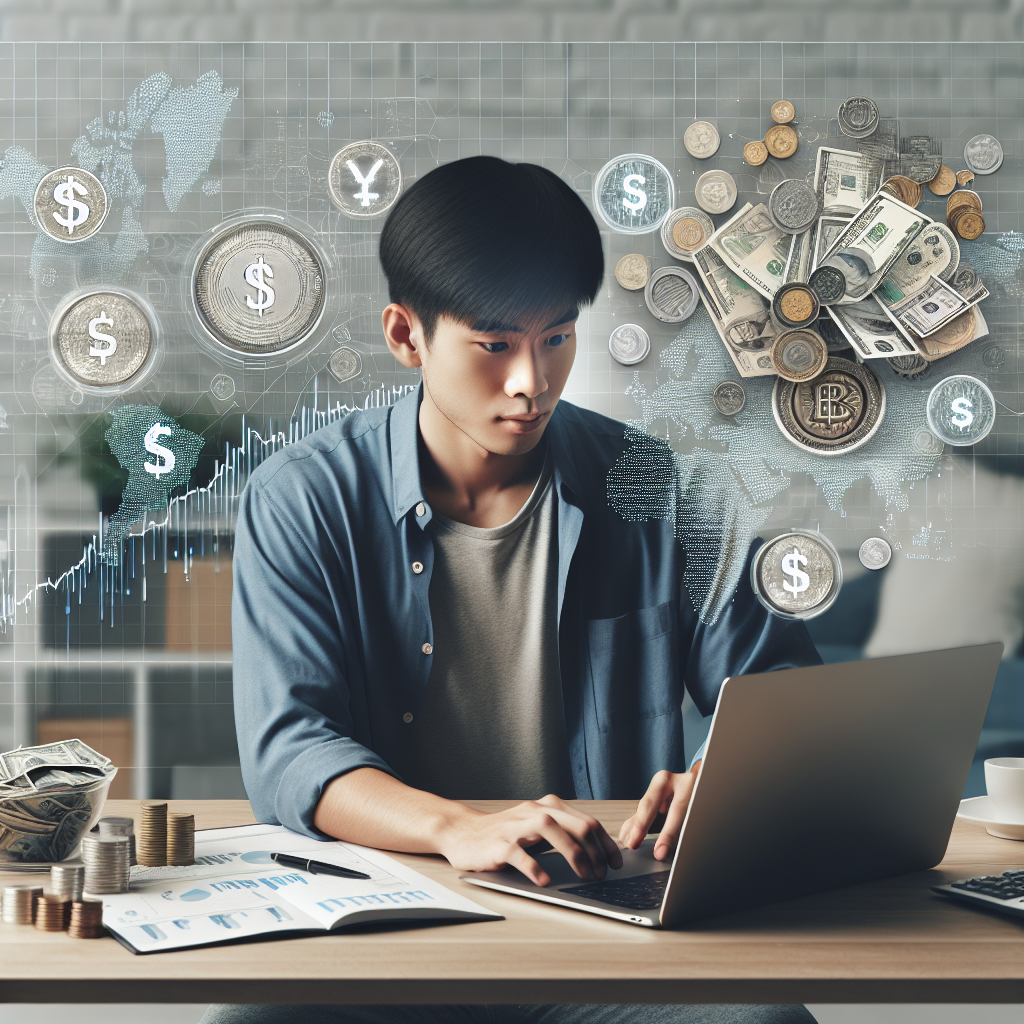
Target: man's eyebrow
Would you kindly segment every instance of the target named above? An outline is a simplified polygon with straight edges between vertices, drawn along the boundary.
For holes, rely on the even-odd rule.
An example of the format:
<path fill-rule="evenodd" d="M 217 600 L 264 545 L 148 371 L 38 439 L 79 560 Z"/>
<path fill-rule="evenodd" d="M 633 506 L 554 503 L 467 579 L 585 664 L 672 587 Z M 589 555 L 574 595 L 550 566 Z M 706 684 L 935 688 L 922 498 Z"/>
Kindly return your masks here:
<path fill-rule="evenodd" d="M 524 328 L 511 324 L 507 324 L 496 321 L 477 321 L 471 325 L 471 330 L 478 333 L 494 334 L 507 333 L 523 333 Z M 577 307 L 572 307 L 543 329 L 549 330 L 561 324 L 577 319 L 579 315 Z"/>

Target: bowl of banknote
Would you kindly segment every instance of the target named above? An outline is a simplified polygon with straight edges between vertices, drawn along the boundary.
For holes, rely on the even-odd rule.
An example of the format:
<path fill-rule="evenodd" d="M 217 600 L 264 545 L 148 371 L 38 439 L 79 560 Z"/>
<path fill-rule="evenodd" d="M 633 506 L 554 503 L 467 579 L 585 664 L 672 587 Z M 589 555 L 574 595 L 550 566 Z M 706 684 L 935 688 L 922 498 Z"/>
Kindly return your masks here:
<path fill-rule="evenodd" d="M 0 863 L 50 863 L 63 860 L 73 853 L 86 833 L 100 817 L 110 784 L 117 771 L 110 760 L 77 738 L 0 753 Z"/>

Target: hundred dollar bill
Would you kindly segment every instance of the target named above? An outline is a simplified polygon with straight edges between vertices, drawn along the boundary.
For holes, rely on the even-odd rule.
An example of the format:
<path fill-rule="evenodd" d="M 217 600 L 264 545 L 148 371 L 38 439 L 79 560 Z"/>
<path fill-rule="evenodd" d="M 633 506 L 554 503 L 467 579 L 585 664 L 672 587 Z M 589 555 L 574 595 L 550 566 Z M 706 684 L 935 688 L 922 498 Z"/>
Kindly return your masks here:
<path fill-rule="evenodd" d="M 738 372 L 744 377 L 750 377 L 774 374 L 769 354 L 775 332 L 770 320 L 768 301 L 728 267 L 717 252 L 709 244 L 694 253 L 694 265 L 700 279 L 700 297 Z"/>
<path fill-rule="evenodd" d="M 753 207 L 748 203 L 713 234 L 708 243 L 723 259 L 727 265 L 770 301 L 783 282 L 785 268 L 793 237 L 773 225 L 764 203 Z"/>
<path fill-rule="evenodd" d="M 923 285 L 908 293 L 903 292 L 892 276 L 887 276 L 875 294 L 887 314 L 904 332 L 927 338 L 990 294 L 970 264 L 961 264 L 952 282 L 947 283 L 932 273 Z M 958 291 L 956 285 L 963 285 L 964 292 Z"/>
<path fill-rule="evenodd" d="M 821 201 L 823 214 L 840 213 L 856 214 L 878 189 L 881 183 L 884 166 L 882 161 L 865 154 L 823 147 L 818 149 L 815 167 L 814 187 Z"/>
<path fill-rule="evenodd" d="M 842 333 L 848 340 L 861 359 L 889 358 L 916 354 L 918 347 L 895 326 L 874 296 L 869 296 L 859 302 L 843 305 L 832 305 L 829 312 Z"/>
<path fill-rule="evenodd" d="M 936 332 L 927 337 L 911 336 L 922 357 L 929 362 L 935 361 L 955 352 L 972 342 L 989 334 L 987 323 L 980 307 L 975 305 L 956 317 Z"/>
<path fill-rule="evenodd" d="M 834 214 L 820 217 L 815 230 L 815 238 L 811 259 L 810 272 L 812 273 L 823 260 L 825 253 L 829 250 L 841 233 L 848 225 L 852 217 L 848 215 L 837 215 Z"/>
<path fill-rule="evenodd" d="M 817 230 L 817 223 L 805 232 L 792 236 L 792 241 L 783 276 L 783 283 L 787 284 L 795 281 L 806 283 L 813 269 L 812 260 L 813 252 Z"/>

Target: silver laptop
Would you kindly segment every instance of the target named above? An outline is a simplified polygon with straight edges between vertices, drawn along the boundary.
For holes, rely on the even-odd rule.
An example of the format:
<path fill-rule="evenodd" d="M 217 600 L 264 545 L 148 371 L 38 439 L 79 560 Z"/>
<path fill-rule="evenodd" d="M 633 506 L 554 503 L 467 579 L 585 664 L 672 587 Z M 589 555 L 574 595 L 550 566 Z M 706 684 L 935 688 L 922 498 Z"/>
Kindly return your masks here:
<path fill-rule="evenodd" d="M 1001 643 L 728 678 L 721 688 L 702 767 L 672 861 L 656 862 L 650 837 L 637 851 L 623 851 L 624 865 L 599 881 L 580 880 L 559 853 L 539 855 L 552 883 L 539 888 L 515 869 L 462 875 L 468 883 L 651 927 L 677 927 L 687 922 L 837 887 L 934 867 L 944 855 L 993 689 L 1002 647 Z"/>

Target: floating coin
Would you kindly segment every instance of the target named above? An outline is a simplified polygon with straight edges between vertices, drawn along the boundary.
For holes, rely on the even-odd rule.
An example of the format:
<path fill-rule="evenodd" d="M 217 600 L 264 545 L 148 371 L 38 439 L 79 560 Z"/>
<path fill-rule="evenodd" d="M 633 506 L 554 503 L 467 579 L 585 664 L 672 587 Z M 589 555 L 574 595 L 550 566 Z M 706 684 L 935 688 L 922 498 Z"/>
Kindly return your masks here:
<path fill-rule="evenodd" d="M 674 182 L 666 166 L 651 156 L 633 153 L 616 157 L 604 165 L 595 178 L 593 189 L 593 201 L 595 209 L 603 221 L 615 231 L 628 234 L 646 233 L 657 229 L 674 206 Z"/>
<path fill-rule="evenodd" d="M 662 242 L 666 250 L 677 259 L 692 261 L 694 252 L 703 247 L 714 232 L 714 224 L 704 211 L 696 207 L 682 207 L 671 211 L 662 224 L 660 231 Z"/>
<path fill-rule="evenodd" d="M 751 584 L 757 598 L 769 611 L 786 618 L 807 619 L 820 614 L 834 603 L 842 584 L 842 570 L 840 558 L 835 548 L 823 535 L 795 529 L 764 544 L 756 553 L 751 564 Z"/>
<path fill-rule="evenodd" d="M 957 184 L 957 177 L 950 167 L 943 164 L 936 175 L 928 184 L 929 189 L 934 194 L 940 196 L 946 196 L 956 188 Z"/>
<path fill-rule="evenodd" d="M 822 201 L 815 190 L 804 181 L 796 179 L 786 179 L 775 186 L 769 196 L 767 207 L 769 216 L 776 227 L 789 234 L 800 234 L 815 224 L 822 211 Z"/>
<path fill-rule="evenodd" d="M 35 189 L 33 208 L 39 227 L 49 236 L 59 241 L 72 243 L 82 241 L 96 233 L 104 222 L 108 209 L 107 195 L 101 181 L 90 172 L 74 167 L 63 167 L 46 173 Z"/>
<path fill-rule="evenodd" d="M 754 140 L 745 144 L 743 148 L 743 156 L 747 163 L 752 166 L 759 166 L 765 163 L 769 155 L 767 147 L 763 141 L 759 140 Z"/>
<path fill-rule="evenodd" d="M 808 283 L 822 305 L 826 305 L 838 302 L 845 295 L 846 285 L 845 276 L 836 268 L 827 265 L 823 265 L 815 270 L 810 277 Z"/>
<path fill-rule="evenodd" d="M 331 355 L 328 366 L 331 373 L 340 384 L 355 377 L 361 372 L 361 357 L 357 351 L 346 346 L 337 349 Z"/>
<path fill-rule="evenodd" d="M 650 340 L 648 334 L 642 327 L 632 324 L 624 324 L 615 328 L 611 333 L 609 339 L 609 350 L 613 358 L 623 365 L 632 365 L 643 360 L 650 353 Z"/>
<path fill-rule="evenodd" d="M 986 384 L 973 376 L 960 374 L 947 377 L 934 386 L 928 397 L 927 408 L 928 425 L 932 433 L 942 441 L 955 446 L 967 446 L 975 444 L 988 435 L 994 425 L 996 408 L 994 396 Z"/>
<path fill-rule="evenodd" d="M 908 205 L 917 208 L 923 196 L 923 189 L 921 184 L 904 175 L 894 175 L 887 179 L 881 186 L 881 190 L 893 196 Z"/>
<path fill-rule="evenodd" d="M 737 198 L 737 184 L 731 175 L 724 171 L 715 169 L 705 172 L 697 180 L 695 187 L 695 197 L 698 205 L 705 211 L 715 214 L 721 214 L 732 208 Z"/>
<path fill-rule="evenodd" d="M 928 375 L 933 367 L 931 363 L 918 354 L 887 358 L 886 362 L 896 374 L 911 380 L 917 380 L 922 379 Z"/>
<path fill-rule="evenodd" d="M 974 171 L 966 170 L 961 170 L 956 173 L 957 186 L 963 187 L 974 181 L 975 177 Z"/>
<path fill-rule="evenodd" d="M 872 537 L 864 541 L 859 549 L 858 556 L 861 563 L 869 570 L 879 570 L 889 564 L 892 556 L 892 549 L 888 542 L 882 538 Z"/>
<path fill-rule="evenodd" d="M 309 337 L 320 321 L 325 306 L 324 265 L 312 244 L 292 229 L 274 221 L 245 222 L 217 235 L 201 252 L 193 276 L 193 300 L 202 325 L 217 342 L 236 353 L 264 355 L 288 350 Z"/>
<path fill-rule="evenodd" d="M 362 219 L 381 215 L 387 212 L 397 200 L 402 186 L 402 172 L 397 159 L 388 147 L 374 141 L 359 141 L 347 145 L 332 157 L 328 172 L 328 189 L 331 200 L 346 216 Z"/>
<path fill-rule="evenodd" d="M 713 394 L 713 400 L 717 411 L 724 416 L 733 416 L 737 414 L 743 409 L 745 402 L 745 392 L 740 384 L 730 380 L 726 380 L 717 385 Z"/>
<path fill-rule="evenodd" d="M 827 347 L 824 341 L 816 332 L 806 329 L 794 329 L 778 334 L 774 341 L 770 353 L 772 367 L 779 376 L 789 381 L 799 382 L 806 381 L 818 376 L 825 367 L 829 357 Z"/>
<path fill-rule="evenodd" d="M 698 159 L 706 159 L 712 156 L 718 151 L 720 144 L 720 136 L 716 127 L 708 121 L 695 121 L 685 129 L 683 137 L 684 146 L 689 154 Z"/>
<path fill-rule="evenodd" d="M 765 145 L 770 155 L 779 159 L 785 159 L 791 157 L 797 150 L 799 141 L 796 131 L 787 124 L 777 124 L 767 131 L 764 140 Z"/>
<path fill-rule="evenodd" d="M 809 285 L 794 281 L 780 287 L 773 298 L 771 309 L 773 317 L 783 328 L 798 328 L 808 326 L 817 320 L 820 310 L 819 300 Z"/>
<path fill-rule="evenodd" d="M 789 123 L 795 116 L 795 108 L 791 102 L 784 100 L 778 100 L 771 106 L 771 114 L 772 118 L 776 123 L 783 124 Z"/>
<path fill-rule="evenodd" d="M 112 291 L 97 291 L 78 298 L 57 311 L 51 326 L 51 336 L 53 351 L 59 365 L 81 384 L 98 388 L 113 388 L 130 382 L 148 362 L 152 349 L 153 327 L 142 306 L 126 294 Z"/>
<path fill-rule="evenodd" d="M 830 357 L 823 372 L 813 379 L 798 383 L 777 377 L 773 392 L 773 415 L 781 431 L 793 444 L 812 453 L 832 456 L 846 453 L 862 446 L 876 433 L 883 419 L 885 410 L 885 390 L 880 380 L 868 366 L 837 357 Z"/>
<path fill-rule="evenodd" d="M 979 134 L 967 142 L 964 151 L 964 160 L 970 170 L 977 174 L 989 174 L 995 172 L 1000 166 L 1003 160 L 1003 150 L 999 141 L 989 134 Z"/>
<path fill-rule="evenodd" d="M 624 255 L 619 259 L 615 267 L 614 276 L 619 285 L 625 289 L 635 291 L 644 288 L 650 277 L 650 263 L 646 256 L 636 253 Z"/>
<path fill-rule="evenodd" d="M 842 103 L 838 112 L 838 121 L 840 130 L 844 135 L 854 138 L 864 138 L 874 133 L 878 126 L 879 120 L 879 112 L 876 104 L 868 97 L 857 96 L 849 98 Z"/>
<path fill-rule="evenodd" d="M 228 401 L 234 394 L 236 389 L 234 381 L 232 377 L 226 374 L 217 374 L 212 379 L 210 385 L 210 390 L 214 397 L 221 401 Z"/>
<path fill-rule="evenodd" d="M 666 323 L 679 323 L 687 319 L 695 310 L 700 297 L 696 280 L 689 271 L 681 267 L 670 266 L 658 269 L 651 277 L 645 289 L 644 296 L 647 307 L 656 318 Z"/>

